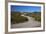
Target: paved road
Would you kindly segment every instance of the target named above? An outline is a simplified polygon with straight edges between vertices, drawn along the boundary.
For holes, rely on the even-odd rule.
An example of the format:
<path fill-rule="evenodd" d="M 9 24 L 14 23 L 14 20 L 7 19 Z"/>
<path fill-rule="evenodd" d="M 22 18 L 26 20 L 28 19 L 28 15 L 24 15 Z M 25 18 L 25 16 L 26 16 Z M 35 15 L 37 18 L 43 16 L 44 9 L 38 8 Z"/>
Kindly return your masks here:
<path fill-rule="evenodd" d="M 26 17 L 30 20 L 29 21 L 22 23 L 16 24 L 12 24 L 11 27 L 14 28 L 27 28 L 38 27 L 41 25 L 40 22 L 34 20 L 34 18 L 28 16 L 20 15 Z"/>

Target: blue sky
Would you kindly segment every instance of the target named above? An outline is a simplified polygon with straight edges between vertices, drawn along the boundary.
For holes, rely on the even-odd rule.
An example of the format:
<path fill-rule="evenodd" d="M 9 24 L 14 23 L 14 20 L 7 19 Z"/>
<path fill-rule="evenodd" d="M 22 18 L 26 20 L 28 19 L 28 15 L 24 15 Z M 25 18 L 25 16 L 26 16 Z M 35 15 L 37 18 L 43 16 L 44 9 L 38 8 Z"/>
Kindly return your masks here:
<path fill-rule="evenodd" d="M 11 11 L 15 11 L 22 12 L 40 12 L 41 11 L 41 7 L 39 6 L 23 6 L 11 5 Z"/>

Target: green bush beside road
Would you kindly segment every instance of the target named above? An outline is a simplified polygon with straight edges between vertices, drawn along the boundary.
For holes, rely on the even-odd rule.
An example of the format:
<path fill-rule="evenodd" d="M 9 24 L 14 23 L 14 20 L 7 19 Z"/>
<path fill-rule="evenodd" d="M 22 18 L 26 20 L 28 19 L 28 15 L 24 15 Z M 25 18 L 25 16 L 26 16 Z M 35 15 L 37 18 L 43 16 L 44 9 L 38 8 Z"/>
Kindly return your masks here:
<path fill-rule="evenodd" d="M 28 18 L 21 16 L 21 14 L 19 13 L 15 13 L 14 15 L 14 12 L 11 16 L 11 20 L 12 24 L 21 23 L 22 23 L 29 20 L 28 19 Z"/>

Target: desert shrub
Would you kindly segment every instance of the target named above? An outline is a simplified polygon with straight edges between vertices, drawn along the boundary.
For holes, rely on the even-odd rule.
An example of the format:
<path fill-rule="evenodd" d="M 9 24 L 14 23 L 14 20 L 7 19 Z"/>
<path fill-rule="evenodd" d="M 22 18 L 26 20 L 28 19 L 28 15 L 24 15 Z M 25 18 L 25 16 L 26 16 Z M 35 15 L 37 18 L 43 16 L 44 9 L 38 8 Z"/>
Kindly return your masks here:
<path fill-rule="evenodd" d="M 39 16 L 35 16 L 35 20 L 40 21 L 41 21 L 41 17 Z"/>
<path fill-rule="evenodd" d="M 21 23 L 29 20 L 25 17 L 21 16 L 12 18 L 11 17 L 12 21 L 12 22 L 17 23 Z"/>
<path fill-rule="evenodd" d="M 28 19 L 26 17 L 20 16 L 17 18 L 16 19 L 16 23 L 23 22 L 27 21 Z"/>
<path fill-rule="evenodd" d="M 37 15 L 33 14 L 30 16 L 34 17 Z"/>
<path fill-rule="evenodd" d="M 34 12 L 36 13 L 32 13 L 31 17 L 32 17 L 37 21 L 41 21 L 41 14 L 38 12 Z"/>
<path fill-rule="evenodd" d="M 18 23 L 22 23 L 29 20 L 28 19 L 28 18 L 21 16 L 21 14 L 19 13 L 14 14 L 14 12 L 11 16 L 11 23 L 14 24 Z"/>

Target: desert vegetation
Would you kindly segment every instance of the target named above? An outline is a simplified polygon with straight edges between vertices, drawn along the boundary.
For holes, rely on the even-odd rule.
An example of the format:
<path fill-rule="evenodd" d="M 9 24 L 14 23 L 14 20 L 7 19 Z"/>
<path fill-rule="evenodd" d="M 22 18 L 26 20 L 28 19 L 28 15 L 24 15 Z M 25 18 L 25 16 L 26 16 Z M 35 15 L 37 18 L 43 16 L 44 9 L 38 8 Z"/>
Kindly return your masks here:
<path fill-rule="evenodd" d="M 19 12 L 11 12 L 11 23 L 13 24 L 22 23 L 29 20 L 28 19 L 28 18 L 21 16 L 21 13 Z"/>
<path fill-rule="evenodd" d="M 41 21 L 41 13 L 39 12 L 34 12 L 30 13 L 26 12 L 23 13 L 19 12 L 11 12 L 11 22 L 12 24 L 23 23 L 29 20 L 28 19 L 28 18 L 20 15 L 23 14 L 27 16 L 29 16 L 33 18 L 35 19 L 33 20 L 40 21 Z M 24 14 L 25 13 L 27 14 Z"/>
<path fill-rule="evenodd" d="M 37 21 L 41 21 L 41 13 L 39 12 L 34 12 L 32 15 L 33 18 Z"/>
<path fill-rule="evenodd" d="M 30 13 L 27 13 L 26 16 L 29 16 L 33 18 L 37 21 L 41 21 L 41 12 L 34 12 Z"/>

